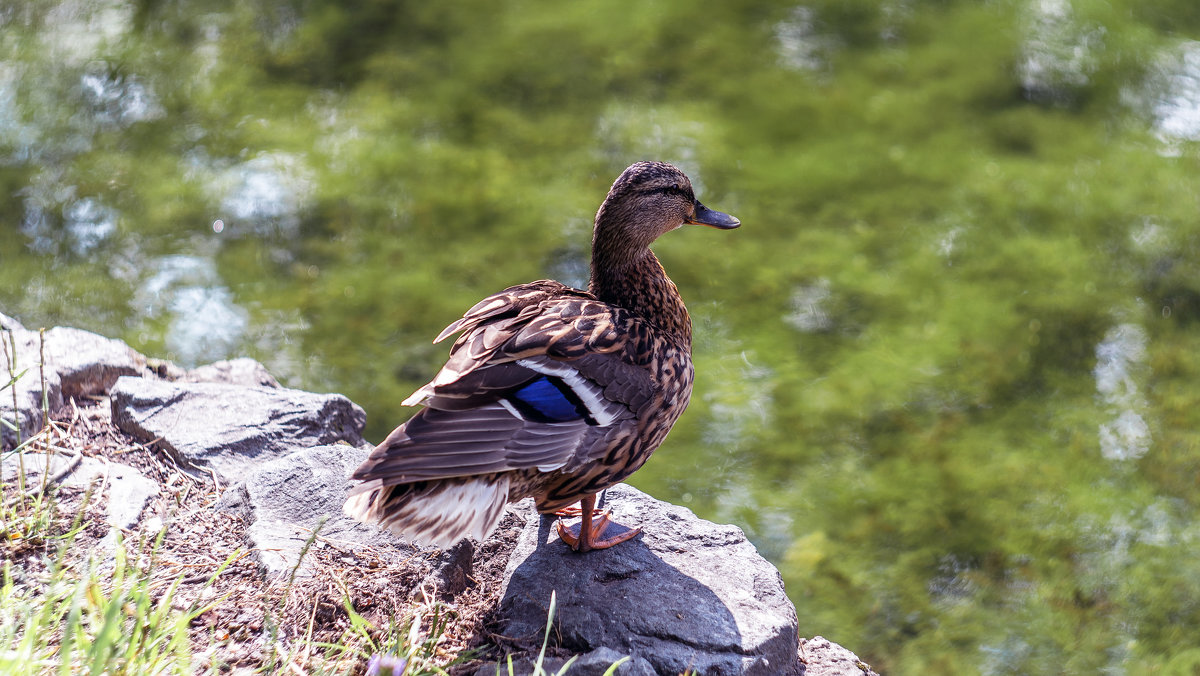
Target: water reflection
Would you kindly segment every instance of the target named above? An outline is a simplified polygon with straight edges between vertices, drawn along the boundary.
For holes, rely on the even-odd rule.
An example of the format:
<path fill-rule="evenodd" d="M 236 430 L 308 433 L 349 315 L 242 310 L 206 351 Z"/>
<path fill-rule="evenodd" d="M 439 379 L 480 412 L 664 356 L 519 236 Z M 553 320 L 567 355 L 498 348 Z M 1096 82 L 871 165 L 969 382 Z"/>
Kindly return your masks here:
<path fill-rule="evenodd" d="M 1148 405 L 1137 382 L 1145 377 L 1147 348 L 1146 332 L 1140 325 L 1124 323 L 1110 329 L 1096 348 L 1097 363 L 1093 372 L 1098 392 L 1110 411 L 1115 412 L 1115 418 L 1100 425 L 1099 434 L 1102 455 L 1109 460 L 1125 460 L 1141 458 L 1149 449 L 1151 442 L 1150 430 L 1142 415 Z"/>
<path fill-rule="evenodd" d="M 86 257 L 115 233 L 117 224 L 117 212 L 93 197 L 74 199 L 75 186 L 57 186 L 47 195 L 38 195 L 36 190 L 26 191 L 34 194 L 24 200 L 24 215 L 19 230 L 27 239 L 29 249 L 38 254 L 50 255 L 69 252 L 79 257 Z M 57 205 L 66 203 L 61 209 L 61 217 L 54 213 Z"/>
<path fill-rule="evenodd" d="M 776 24 L 774 31 L 781 65 L 798 70 L 818 71 L 824 69 L 828 63 L 829 55 L 838 45 L 838 40 L 834 36 L 821 33 L 815 11 L 811 7 L 799 6 L 792 9 L 787 18 Z"/>
<path fill-rule="evenodd" d="M 105 206 L 95 198 L 85 198 L 73 202 L 64 210 L 65 226 L 72 250 L 76 255 L 85 256 L 116 232 L 116 211 Z"/>
<path fill-rule="evenodd" d="M 1090 517 L 1083 518 L 1078 527 L 1087 549 L 1080 556 L 1079 594 L 1087 598 L 1122 601 L 1131 594 L 1141 606 L 1146 598 L 1154 598 L 1138 579 L 1148 561 L 1158 562 L 1160 557 L 1171 557 L 1172 548 L 1182 546 L 1185 551 L 1194 551 L 1197 541 L 1197 528 L 1186 505 L 1179 501 L 1158 498 L 1143 506 L 1121 504 L 1107 520 Z M 1155 624 L 1155 609 L 1140 607 L 1138 611 L 1113 618 L 1108 652 L 1111 667 L 1105 672 L 1117 674 L 1129 673 L 1128 658 L 1138 643 L 1137 635 L 1149 627 L 1140 626 L 1147 621 Z M 1182 590 L 1181 581 L 1194 574 L 1189 564 L 1160 569 L 1154 573 L 1153 586 L 1162 586 L 1168 598 L 1179 594 L 1172 587 Z M 1166 604 L 1180 603 L 1185 607 L 1194 603 L 1192 598 L 1176 598 Z"/>
<path fill-rule="evenodd" d="M 1174 140 L 1200 140 L 1200 42 L 1188 41 L 1180 45 L 1177 51 L 1169 53 L 1160 61 L 1159 74 L 1164 92 L 1154 103 L 1153 112 L 1157 122 L 1157 128 L 1164 141 L 1169 143 Z"/>
<path fill-rule="evenodd" d="M 754 482 L 747 472 L 733 471 L 724 477 L 716 504 L 714 519 L 721 523 L 734 523 L 740 526 L 761 555 L 773 560 L 781 560 L 795 541 L 795 513 L 772 505 L 761 499 L 752 489 Z"/>
<path fill-rule="evenodd" d="M 1169 242 L 1165 228 L 1150 217 L 1145 217 L 1140 227 L 1131 231 L 1130 236 L 1135 248 L 1144 253 L 1155 255 L 1162 253 L 1168 247 Z"/>
<path fill-rule="evenodd" d="M 232 353 L 244 335 L 248 320 L 246 311 L 234 303 L 231 291 L 221 283 L 212 260 L 191 255 L 174 255 L 158 259 L 153 265 L 155 272 L 138 289 L 135 302 L 147 318 L 165 318 L 167 322 L 164 340 L 168 348 L 182 365 L 188 366 L 223 358 Z"/>
<path fill-rule="evenodd" d="M 722 449 L 732 455 L 738 453 L 756 430 L 769 428 L 770 423 L 772 400 L 767 384 L 772 373 L 769 368 L 751 362 L 747 353 L 734 351 L 716 364 L 709 364 L 710 376 L 723 385 L 721 389 L 709 392 L 703 396 L 710 407 L 710 418 L 705 426 L 704 440 L 708 444 Z"/>
<path fill-rule="evenodd" d="M 314 183 L 311 172 L 302 156 L 283 152 L 270 152 L 261 154 L 218 173 L 213 182 L 213 191 L 219 196 L 223 213 L 227 215 L 226 225 L 230 227 L 231 234 L 236 234 L 240 228 L 261 236 L 294 236 L 299 223 L 299 215 L 310 197 Z"/>
<path fill-rule="evenodd" d="M 113 0 L 106 1 L 66 0 L 52 6 L 42 21 L 44 28 L 40 33 L 42 46 L 60 62 L 69 65 L 79 65 L 95 56 L 105 45 L 110 44 L 128 32 L 132 24 L 134 8 L 132 4 Z"/>
<path fill-rule="evenodd" d="M 1021 59 L 1018 68 L 1022 88 L 1028 98 L 1035 101 L 1060 104 L 1072 102 L 1075 91 L 1089 83 L 1091 74 L 1097 68 L 1098 54 L 1104 47 L 1105 27 L 1097 25 L 1080 25 L 1076 20 L 1069 0 L 1033 0 L 1029 7 Z"/>
<path fill-rule="evenodd" d="M 946 605 L 953 605 L 968 601 L 978 590 L 978 585 L 973 579 L 976 569 L 971 563 L 953 554 L 947 554 L 939 561 L 936 574 L 931 578 L 927 586 L 929 593 L 937 599 L 939 603 Z"/>
<path fill-rule="evenodd" d="M 696 149 L 700 144 L 700 139 L 706 136 L 704 123 L 689 118 L 681 111 L 620 104 L 609 107 L 597 121 L 595 139 L 600 154 L 612 166 L 623 166 L 628 158 L 654 157 L 677 165 L 687 174 L 697 194 L 707 194 L 703 178 L 702 165 L 697 161 Z"/>
<path fill-rule="evenodd" d="M 553 250 L 549 255 L 549 259 L 544 266 L 549 272 L 549 277 L 575 288 L 580 289 L 586 289 L 589 281 L 590 273 L 590 252 L 586 251 L 580 245 L 573 245 Z M 585 241 L 582 237 L 566 238 L 572 242 Z"/>
<path fill-rule="evenodd" d="M 830 283 L 828 279 L 822 278 L 813 284 L 797 287 L 792 296 L 792 312 L 784 316 L 784 321 L 799 330 L 808 333 L 830 331 L 833 327 L 833 321 L 826 308 L 831 296 Z"/>
<path fill-rule="evenodd" d="M 948 230 L 938 239 L 936 247 L 938 255 L 945 259 L 947 265 L 953 265 L 953 255 L 958 247 L 958 240 L 965 231 L 964 226 L 953 226 Z"/>
<path fill-rule="evenodd" d="M 38 135 L 38 129 L 35 124 L 25 122 L 18 104 L 18 86 L 23 68 L 14 64 L 0 62 L 0 147 L 9 150 L 8 157 L 3 158 L 5 162 L 21 162 L 29 160 Z"/>
<path fill-rule="evenodd" d="M 38 254 L 54 254 L 58 248 L 58 238 L 51 224 L 46 210 L 35 199 L 25 199 L 25 214 L 19 230 L 27 238 L 29 249 Z"/>
<path fill-rule="evenodd" d="M 782 557 L 794 540 L 793 515 L 789 510 L 762 498 L 756 489 L 752 471 L 753 445 L 774 425 L 773 370 L 758 361 L 754 354 L 745 350 L 723 319 L 721 306 L 715 305 L 695 308 L 695 353 L 717 356 L 697 363 L 696 369 L 703 379 L 721 386 L 703 388 L 702 400 L 706 410 L 702 425 L 702 441 L 706 448 L 704 464 L 707 477 L 704 489 L 714 491 L 715 520 L 740 524 L 754 544 L 766 556 Z M 689 502 L 693 496 L 689 494 L 684 499 Z"/>
<path fill-rule="evenodd" d="M 1028 664 L 1034 659 L 1033 648 L 1029 642 L 1016 635 L 1010 635 L 1003 638 L 1002 642 L 986 644 L 979 647 L 983 655 L 983 660 L 980 666 L 980 673 L 984 675 L 1021 673 L 1019 669 L 1014 669 L 1012 665 L 1023 665 Z"/>
<path fill-rule="evenodd" d="M 81 76 L 80 83 L 85 99 L 93 108 L 93 119 L 96 124 L 104 125 L 127 126 L 134 123 L 158 118 L 166 114 L 149 87 L 135 76 L 121 77 L 108 72 L 107 64 L 93 64 L 91 71 Z"/>

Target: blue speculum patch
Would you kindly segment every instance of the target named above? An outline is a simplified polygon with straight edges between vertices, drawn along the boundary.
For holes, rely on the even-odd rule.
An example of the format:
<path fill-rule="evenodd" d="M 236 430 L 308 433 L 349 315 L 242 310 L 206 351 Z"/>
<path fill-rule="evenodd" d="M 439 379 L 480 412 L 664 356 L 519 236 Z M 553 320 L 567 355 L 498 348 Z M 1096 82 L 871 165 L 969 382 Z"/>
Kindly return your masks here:
<path fill-rule="evenodd" d="M 579 398 L 559 379 L 542 376 L 510 395 L 509 399 L 521 413 L 530 419 L 542 422 L 564 422 L 582 419 L 591 419 Z"/>

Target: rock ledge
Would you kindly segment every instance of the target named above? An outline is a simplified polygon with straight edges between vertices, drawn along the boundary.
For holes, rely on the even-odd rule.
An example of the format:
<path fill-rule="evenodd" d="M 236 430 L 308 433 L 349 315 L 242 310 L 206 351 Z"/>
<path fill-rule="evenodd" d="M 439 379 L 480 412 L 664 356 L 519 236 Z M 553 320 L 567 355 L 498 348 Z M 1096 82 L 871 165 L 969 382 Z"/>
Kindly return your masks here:
<path fill-rule="evenodd" d="M 450 601 L 471 584 L 473 569 L 505 570 L 498 590 L 497 633 L 522 645 L 540 647 L 552 592 L 558 600 L 552 642 L 559 652 L 543 666 L 561 668 L 563 651 L 578 656 L 569 673 L 573 676 L 601 675 L 617 658 L 630 657 L 616 672 L 623 676 L 675 675 L 682 673 L 753 676 L 874 674 L 852 653 L 820 637 L 798 644 L 796 610 L 785 594 L 780 573 L 758 553 L 739 528 L 704 521 L 685 508 L 665 503 L 625 485 L 613 487 L 607 495 L 616 522 L 645 528 L 640 536 L 615 548 L 581 555 L 570 551 L 528 501 L 510 508 L 503 527 L 483 543 L 465 542 L 445 552 L 421 551 L 387 534 L 350 521 L 340 513 L 350 473 L 370 450 L 361 437 L 366 418 L 362 409 L 339 394 L 322 395 L 282 388 L 258 362 L 236 359 L 189 371 L 144 357 L 120 342 L 75 329 L 58 328 L 45 332 L 46 368 L 39 368 L 41 337 L 0 313 L 6 347 L 0 368 L 30 369 L 0 401 L 0 414 L 27 438 L 41 428 L 43 398 L 54 412 L 75 396 L 110 396 L 112 423 L 204 480 L 212 476 L 224 494 L 214 507 L 238 515 L 246 527 L 246 545 L 259 553 L 259 573 L 269 578 L 293 569 L 303 544 L 318 523 L 325 523 L 320 533 L 355 558 L 370 553 L 374 565 L 405 568 L 404 577 Z M 58 459 L 49 469 L 63 483 L 85 484 L 103 473 L 110 533 L 137 528 L 148 500 L 164 489 L 131 467 L 107 460 L 102 463 L 85 455 Z M 0 448 L 13 448 L 17 436 L 5 425 Z M 46 465 L 45 457 L 29 453 L 28 466 Z M 527 656 L 514 660 L 521 674 L 530 667 Z M 494 663 L 478 669 L 479 676 L 497 673 Z"/>

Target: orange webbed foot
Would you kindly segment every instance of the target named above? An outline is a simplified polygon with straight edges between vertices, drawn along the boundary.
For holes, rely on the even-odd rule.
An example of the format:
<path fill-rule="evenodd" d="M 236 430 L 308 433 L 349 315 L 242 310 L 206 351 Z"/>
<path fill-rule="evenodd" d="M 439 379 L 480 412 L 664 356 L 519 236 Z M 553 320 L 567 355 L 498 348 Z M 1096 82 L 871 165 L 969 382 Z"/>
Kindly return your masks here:
<path fill-rule="evenodd" d="M 608 509 L 602 511 L 594 509 L 595 495 L 582 499 L 580 508 L 567 508 L 555 513 L 561 516 L 566 512 L 570 515 L 578 515 L 582 518 L 579 524 L 568 526 L 561 521 L 557 522 L 557 530 L 560 538 L 573 550 L 583 552 L 595 549 L 606 549 L 636 537 L 643 530 L 639 527 L 631 529 L 611 521 Z"/>

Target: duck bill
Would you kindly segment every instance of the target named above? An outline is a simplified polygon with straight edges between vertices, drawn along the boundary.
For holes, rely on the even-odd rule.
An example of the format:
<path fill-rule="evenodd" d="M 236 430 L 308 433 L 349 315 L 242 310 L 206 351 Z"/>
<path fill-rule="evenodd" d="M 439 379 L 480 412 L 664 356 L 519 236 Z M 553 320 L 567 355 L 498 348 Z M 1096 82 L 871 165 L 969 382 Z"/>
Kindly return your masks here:
<path fill-rule="evenodd" d="M 703 225 L 720 229 L 733 229 L 740 226 L 740 220 L 728 214 L 710 209 L 696 200 L 694 215 L 685 221 L 686 224 Z"/>

